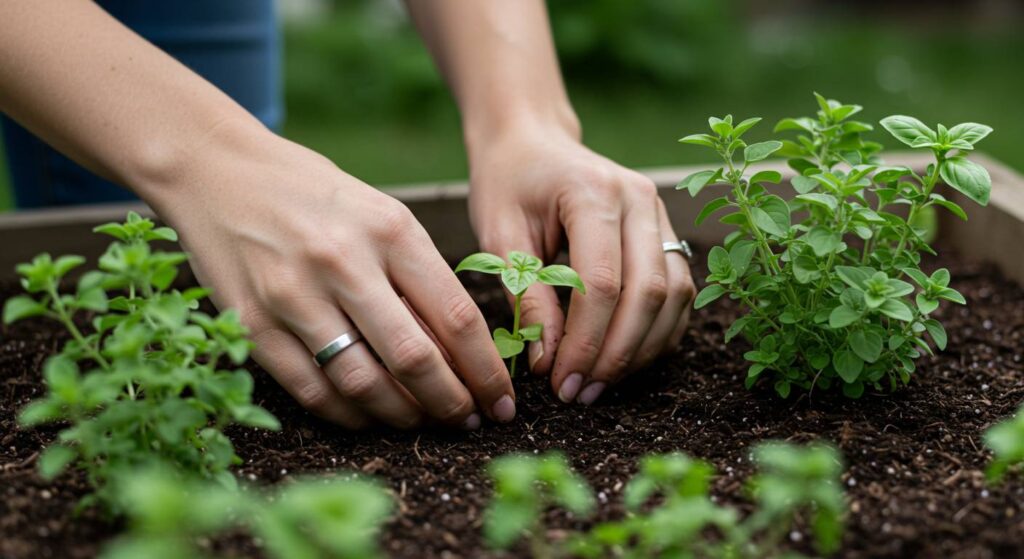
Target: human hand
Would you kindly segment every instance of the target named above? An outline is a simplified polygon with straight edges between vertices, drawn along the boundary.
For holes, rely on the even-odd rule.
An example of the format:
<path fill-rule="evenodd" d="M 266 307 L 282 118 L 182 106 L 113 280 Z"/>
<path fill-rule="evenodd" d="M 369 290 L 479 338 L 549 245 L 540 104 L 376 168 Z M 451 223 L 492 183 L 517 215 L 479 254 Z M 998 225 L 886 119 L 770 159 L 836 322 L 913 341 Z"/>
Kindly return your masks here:
<path fill-rule="evenodd" d="M 226 127 L 217 130 L 189 169 L 161 177 L 166 187 L 145 189 L 159 214 L 178 230 L 200 283 L 212 288 L 217 306 L 238 308 L 256 343 L 254 356 L 301 405 L 321 417 L 355 430 L 379 422 L 402 428 L 413 428 L 429 418 L 471 430 L 481 425 L 478 409 L 495 421 L 510 421 L 515 415 L 514 393 L 506 369 L 491 340 L 484 319 L 420 225 L 404 205 L 348 175 L 317 153 L 267 133 L 253 135 Z M 357 329 L 364 337 L 319 368 L 311 356 L 336 337 Z"/>
<path fill-rule="evenodd" d="M 542 285 L 531 286 L 522 300 L 523 324 L 543 323 L 543 340 L 531 344 L 528 356 L 534 373 L 551 373 L 551 385 L 562 402 L 593 403 L 608 385 L 651 363 L 657 356 L 678 350 L 684 334 L 695 289 L 685 257 L 677 253 L 663 253 L 662 242 L 678 241 L 652 181 L 587 149 L 570 135 L 557 132 L 545 134 L 509 134 L 471 149 L 471 219 L 483 250 L 503 255 L 512 250 L 531 252 L 550 262 L 557 254 L 564 236 L 568 241 L 571 266 L 580 273 L 588 294 L 573 293 L 567 318 L 563 314 L 553 288 Z"/>

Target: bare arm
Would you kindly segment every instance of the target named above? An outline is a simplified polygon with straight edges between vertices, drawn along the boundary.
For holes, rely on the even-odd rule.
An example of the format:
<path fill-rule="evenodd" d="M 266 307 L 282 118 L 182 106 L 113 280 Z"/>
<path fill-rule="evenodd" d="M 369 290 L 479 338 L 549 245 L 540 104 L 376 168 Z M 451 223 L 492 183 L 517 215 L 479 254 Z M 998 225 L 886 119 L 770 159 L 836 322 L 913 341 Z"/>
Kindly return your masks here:
<path fill-rule="evenodd" d="M 531 344 L 529 358 L 534 372 L 551 374 L 552 388 L 564 402 L 593 403 L 608 385 L 650 362 L 661 353 L 676 351 L 683 337 L 694 288 L 687 264 L 679 254 L 663 254 L 661 242 L 678 240 L 651 181 L 588 150 L 580 142 L 580 128 L 561 79 L 543 0 L 408 0 L 407 6 L 454 92 L 462 113 L 471 174 L 470 211 L 482 248 L 503 254 L 510 250 L 528 250 L 548 260 L 557 254 L 562 237 L 568 238 L 570 259 L 589 289 L 585 297 L 574 293 L 567 317 L 563 316 L 552 288 L 532 286 L 523 300 L 524 324 L 543 323 L 543 340 Z"/>
<path fill-rule="evenodd" d="M 217 306 L 238 308 L 257 345 L 254 356 L 299 402 L 319 416 L 354 429 L 378 422 L 409 428 L 430 417 L 453 426 L 478 429 L 482 413 L 498 421 L 510 421 L 516 413 L 509 376 L 492 344 L 482 316 L 406 207 L 342 171 L 320 155 L 274 135 L 222 92 L 129 30 L 88 0 L 10 0 L 0 3 L 0 108 L 50 143 L 94 171 L 132 188 L 178 231 L 200 281 L 213 288 Z M 332 339 L 358 328 L 364 339 L 317 369 L 310 357 Z M 460 371 L 459 376 L 416 319 L 424 321 Z M 384 362 L 379 364 L 365 344 L 369 343 Z"/>

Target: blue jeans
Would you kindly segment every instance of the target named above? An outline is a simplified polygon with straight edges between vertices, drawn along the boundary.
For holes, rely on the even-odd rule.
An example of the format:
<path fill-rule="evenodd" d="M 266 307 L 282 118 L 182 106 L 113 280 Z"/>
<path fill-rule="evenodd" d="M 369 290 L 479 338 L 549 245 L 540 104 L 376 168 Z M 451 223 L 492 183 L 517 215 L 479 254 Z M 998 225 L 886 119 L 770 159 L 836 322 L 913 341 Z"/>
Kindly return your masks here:
<path fill-rule="evenodd" d="M 278 129 L 284 119 L 280 85 L 280 36 L 276 20 L 273 0 L 100 0 L 99 4 L 113 16 L 228 94 L 271 129 Z M 15 122 L 3 115 L 2 122 L 4 142 L 17 208 L 27 208 L 131 200 L 136 197 L 129 191 L 94 175 L 47 145 Z"/>

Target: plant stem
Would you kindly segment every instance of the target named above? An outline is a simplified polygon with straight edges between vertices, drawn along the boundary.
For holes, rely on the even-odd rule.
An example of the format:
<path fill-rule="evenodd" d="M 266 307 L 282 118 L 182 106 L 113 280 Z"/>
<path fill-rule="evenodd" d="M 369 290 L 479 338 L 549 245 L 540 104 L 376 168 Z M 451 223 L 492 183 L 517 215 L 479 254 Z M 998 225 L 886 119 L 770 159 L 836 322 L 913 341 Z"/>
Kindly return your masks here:
<path fill-rule="evenodd" d="M 513 338 L 518 337 L 520 326 L 521 303 L 522 293 L 515 296 L 514 307 L 514 320 L 512 332 Z M 509 369 L 510 377 L 514 378 L 516 369 L 516 365 L 518 354 L 512 356 Z"/>

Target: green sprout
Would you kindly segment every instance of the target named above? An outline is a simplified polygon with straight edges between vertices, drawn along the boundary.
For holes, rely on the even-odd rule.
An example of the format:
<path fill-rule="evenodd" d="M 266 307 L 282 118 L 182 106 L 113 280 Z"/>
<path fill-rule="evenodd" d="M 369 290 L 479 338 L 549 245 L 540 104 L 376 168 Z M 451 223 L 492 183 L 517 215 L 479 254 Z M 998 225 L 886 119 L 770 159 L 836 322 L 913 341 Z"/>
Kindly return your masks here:
<path fill-rule="evenodd" d="M 761 120 L 755 117 L 735 124 L 731 116 L 709 119 L 711 133 L 686 136 L 680 142 L 711 148 L 722 160 L 722 166 L 688 175 L 677 186 L 696 196 L 708 185 L 725 184 L 728 191 L 706 204 L 696 219 L 698 225 L 720 210 L 728 210 L 719 220 L 737 229 L 708 254 L 708 284 L 696 297 L 694 308 L 700 308 L 728 294 L 749 310 L 726 330 L 725 340 L 742 335 L 755 346 L 743 356 L 750 362 L 746 383 L 748 387 L 769 376 L 778 395 L 787 397 L 794 386 L 804 389 L 840 387 L 848 397 L 860 397 L 867 387 L 892 390 L 909 382 L 919 356 L 934 352 L 924 336 L 940 351 L 946 347 L 947 335 L 941 324 L 930 316 L 943 300 L 965 305 L 964 296 L 948 286 L 950 275 L 944 268 L 927 275 L 920 269 L 921 253 L 930 253 L 928 223 L 934 223 L 935 208 L 942 208 L 965 220 L 968 216 L 960 206 L 935 191 L 941 181 L 982 206 L 988 202 L 992 181 L 984 168 L 966 157 L 992 129 L 974 122 L 932 129 L 910 116 L 889 116 L 880 125 L 905 145 L 930 151 L 935 158 L 922 175 L 907 167 L 884 166 L 879 159 L 880 144 L 864 140 L 861 135 L 874 129 L 870 124 L 849 119 L 862 108 L 815 95 L 819 106 L 816 117 L 788 118 L 779 122 L 774 131 L 796 131 L 796 141 L 770 141 L 748 144 L 741 137 Z M 788 199 L 769 193 L 765 184 L 782 182 L 782 174 L 773 170 L 750 171 L 751 165 L 774 155 L 783 155 L 797 174 L 790 182 L 796 194 Z"/>
<path fill-rule="evenodd" d="M 1014 417 L 1003 421 L 989 428 L 984 434 L 984 443 L 994 452 L 994 458 L 986 473 L 989 480 L 994 482 L 1001 480 L 1012 468 L 1024 466 L 1024 407 L 1020 408 Z"/>
<path fill-rule="evenodd" d="M 156 461 L 170 463 L 180 470 L 215 479 L 230 487 L 236 482 L 227 467 L 240 462 L 223 430 L 232 423 L 275 430 L 280 424 L 269 412 L 252 403 L 253 378 L 243 369 L 224 370 L 224 364 L 242 365 L 252 348 L 236 312 L 229 311 L 214 317 L 196 310 L 208 291 L 197 287 L 180 291 L 171 287 L 186 254 L 152 249 L 150 241 L 176 241 L 176 232 L 130 212 L 124 224 L 110 223 L 95 229 L 116 238 L 99 260 L 99 269 L 82 273 L 72 294 L 60 292 L 67 274 L 85 262 L 81 256 L 63 256 L 54 260 L 47 253 L 16 267 L 27 295 L 13 297 L 4 304 L 3 320 L 7 324 L 37 315 L 60 322 L 72 338 L 43 365 L 47 394 L 22 409 L 18 420 L 23 427 L 66 421 L 55 443 L 46 448 L 37 460 L 41 475 L 51 479 L 71 464 L 86 471 L 96 494 L 83 500 L 114 504 L 107 482 L 120 472 Z"/>
<path fill-rule="evenodd" d="M 259 490 L 248 488 L 230 488 L 193 477 L 183 477 L 165 469 L 153 467 L 139 469 L 119 478 L 117 496 L 120 506 L 127 513 L 128 531 L 101 550 L 101 559 L 132 559 L 140 557 L 159 559 L 187 559 L 209 557 L 196 546 L 196 540 L 243 529 L 262 541 L 268 556 L 274 559 L 374 559 L 383 557 L 377 543 L 381 526 L 391 513 L 394 504 L 387 493 L 375 483 L 366 480 L 334 478 L 300 480 L 275 490 Z"/>
<path fill-rule="evenodd" d="M 550 506 L 562 506 L 575 514 L 586 515 L 594 508 L 594 497 L 588 485 L 572 469 L 563 454 L 550 452 L 540 456 L 518 454 L 499 457 L 489 464 L 487 470 L 494 482 L 494 495 L 485 513 L 483 526 L 485 539 L 493 547 L 505 550 L 526 536 L 531 544 L 531 556 L 537 559 L 546 559 L 559 556 L 559 551 L 546 541 L 542 523 L 542 515 Z"/>
<path fill-rule="evenodd" d="M 544 266 L 541 260 L 523 252 L 513 251 L 508 254 L 508 262 L 496 255 L 482 252 L 473 254 L 462 260 L 455 269 L 456 273 L 467 270 L 481 272 L 487 274 L 500 275 L 503 285 L 514 297 L 514 322 L 511 332 L 504 328 L 496 328 L 493 333 L 493 339 L 502 359 L 511 359 L 509 369 L 511 377 L 515 375 L 517 357 L 524 351 L 526 342 L 535 342 L 541 339 L 543 324 L 521 325 L 521 302 L 524 292 L 537 281 L 547 285 L 572 287 L 585 294 L 586 289 L 578 274 L 571 267 L 556 264 Z"/>

